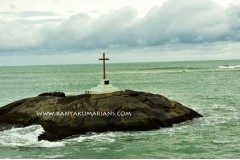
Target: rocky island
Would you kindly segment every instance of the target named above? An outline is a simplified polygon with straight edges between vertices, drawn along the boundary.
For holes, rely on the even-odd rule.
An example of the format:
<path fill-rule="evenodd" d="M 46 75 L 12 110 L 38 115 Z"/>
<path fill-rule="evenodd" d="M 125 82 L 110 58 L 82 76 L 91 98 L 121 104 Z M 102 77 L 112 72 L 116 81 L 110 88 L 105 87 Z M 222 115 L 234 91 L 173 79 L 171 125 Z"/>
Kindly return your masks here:
<path fill-rule="evenodd" d="M 22 99 L 7 105 L 0 108 L 0 124 L 15 124 L 23 126 L 27 126 L 35 124 L 40 124 L 46 132 L 39 136 L 39 140 L 43 140 L 55 141 L 72 136 L 86 133 L 87 132 L 123 131 L 142 131 L 156 129 L 163 127 L 170 127 L 175 124 L 194 119 L 195 118 L 203 116 L 175 101 L 170 100 L 162 95 L 128 90 L 124 91 L 119 91 L 111 93 L 101 94 L 86 94 L 71 96 L 65 96 L 65 94 L 60 92 L 48 93 L 43 93 L 36 97 Z"/>
<path fill-rule="evenodd" d="M 106 77 L 106 68 L 105 61 L 110 59 L 105 57 L 105 53 L 103 53 L 103 57 L 98 60 L 103 61 L 103 78 L 98 86 L 84 92 L 86 94 L 71 96 L 66 96 L 64 92 L 43 93 L 35 97 L 19 100 L 0 108 L 0 125 L 7 125 L 27 126 L 35 124 L 39 124 L 44 128 L 45 132 L 38 137 L 39 140 L 44 140 L 55 141 L 76 135 L 83 134 L 87 132 L 123 131 L 142 131 L 156 129 L 163 127 L 170 127 L 175 124 L 194 119 L 195 118 L 203 116 L 175 101 L 170 100 L 162 95 L 121 89 L 112 85 Z"/>

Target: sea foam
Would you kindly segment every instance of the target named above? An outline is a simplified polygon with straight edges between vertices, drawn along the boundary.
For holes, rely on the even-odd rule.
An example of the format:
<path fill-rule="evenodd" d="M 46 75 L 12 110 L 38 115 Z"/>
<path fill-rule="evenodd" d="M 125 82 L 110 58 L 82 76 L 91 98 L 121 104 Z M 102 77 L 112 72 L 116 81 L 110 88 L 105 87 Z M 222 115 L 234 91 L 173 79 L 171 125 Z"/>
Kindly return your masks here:
<path fill-rule="evenodd" d="M 103 133 L 89 133 L 85 135 L 77 136 L 79 137 L 64 140 L 64 143 L 78 142 L 79 143 L 88 141 L 97 142 L 112 143 L 116 141 L 116 134 L 115 134 L 112 132 L 107 132 Z"/>
<path fill-rule="evenodd" d="M 34 125 L 30 126 L 22 128 L 14 128 L 7 130 L 1 131 L 0 134 L 0 144 L 1 146 L 16 147 L 57 147 L 64 146 L 64 143 L 60 142 L 51 142 L 43 140 L 42 141 L 38 141 L 38 136 L 44 132 L 44 129 L 39 125 Z"/>

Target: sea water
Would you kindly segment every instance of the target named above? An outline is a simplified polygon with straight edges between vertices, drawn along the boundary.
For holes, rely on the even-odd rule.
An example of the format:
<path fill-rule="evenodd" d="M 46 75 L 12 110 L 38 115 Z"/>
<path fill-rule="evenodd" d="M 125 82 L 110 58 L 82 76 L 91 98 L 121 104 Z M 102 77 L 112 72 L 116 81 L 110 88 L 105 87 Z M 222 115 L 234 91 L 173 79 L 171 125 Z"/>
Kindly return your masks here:
<path fill-rule="evenodd" d="M 151 131 L 90 133 L 55 142 L 43 141 L 37 141 L 37 137 L 45 130 L 39 125 L 30 126 L 23 128 L 14 128 L 0 131 L 0 158 L 240 158 L 240 68 L 228 69 L 222 69 L 217 66 L 227 65 L 235 66 L 240 64 L 240 60 L 233 60 L 231 61 L 210 61 L 188 62 L 170 62 L 115 64 L 107 64 L 107 77 L 113 85 L 123 89 L 130 89 L 140 91 L 150 92 L 163 95 L 195 110 L 203 115 L 203 118 L 199 118 L 179 124 L 174 125 L 172 128 L 163 128 Z M 72 65 L 38 66 L 4 67 L 0 67 L 0 106 L 3 106 L 16 100 L 28 97 L 33 97 L 43 92 L 63 91 L 68 95 L 73 95 L 82 94 L 86 90 L 97 85 L 102 77 L 102 64 L 92 64 L 90 65 Z"/>

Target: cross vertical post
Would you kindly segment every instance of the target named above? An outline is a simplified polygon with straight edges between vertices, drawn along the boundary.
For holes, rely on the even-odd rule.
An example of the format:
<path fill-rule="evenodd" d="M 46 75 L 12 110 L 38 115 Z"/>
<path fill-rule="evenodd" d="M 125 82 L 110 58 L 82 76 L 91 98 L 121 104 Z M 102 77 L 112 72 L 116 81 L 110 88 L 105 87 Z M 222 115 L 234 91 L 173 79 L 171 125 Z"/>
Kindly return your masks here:
<path fill-rule="evenodd" d="M 103 58 L 98 59 L 103 61 L 103 79 L 106 79 L 106 67 L 105 60 L 109 60 L 109 58 L 105 58 L 105 53 L 103 53 Z"/>

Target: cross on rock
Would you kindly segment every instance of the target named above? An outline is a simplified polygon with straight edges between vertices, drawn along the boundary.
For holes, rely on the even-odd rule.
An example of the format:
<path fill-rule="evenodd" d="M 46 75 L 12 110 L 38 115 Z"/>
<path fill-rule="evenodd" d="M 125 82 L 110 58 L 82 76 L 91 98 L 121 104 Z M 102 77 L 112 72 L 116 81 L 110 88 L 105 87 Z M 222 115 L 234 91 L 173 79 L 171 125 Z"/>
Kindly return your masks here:
<path fill-rule="evenodd" d="M 102 94 L 111 93 L 119 91 L 123 91 L 117 87 L 116 87 L 111 84 L 110 83 L 108 79 L 106 79 L 106 63 L 105 61 L 110 59 L 105 57 L 105 53 L 103 53 L 103 57 L 98 59 L 102 61 L 103 61 L 103 79 L 100 80 L 100 84 L 97 85 L 97 87 L 94 87 L 89 90 L 85 91 L 86 94 Z"/>
<path fill-rule="evenodd" d="M 103 71 L 104 75 L 103 73 L 103 79 L 106 79 L 106 67 L 105 60 L 109 60 L 109 58 L 105 58 L 105 53 L 103 53 L 103 58 L 98 59 L 103 61 Z"/>

